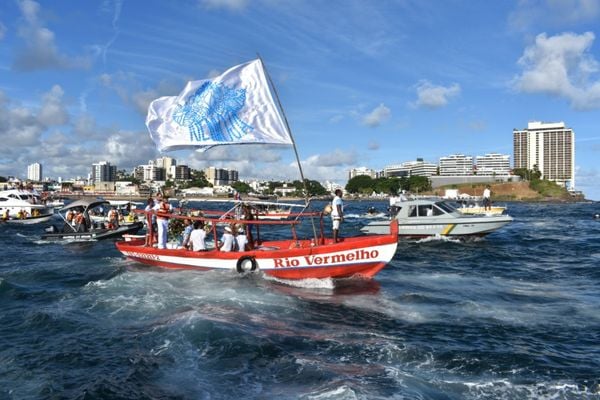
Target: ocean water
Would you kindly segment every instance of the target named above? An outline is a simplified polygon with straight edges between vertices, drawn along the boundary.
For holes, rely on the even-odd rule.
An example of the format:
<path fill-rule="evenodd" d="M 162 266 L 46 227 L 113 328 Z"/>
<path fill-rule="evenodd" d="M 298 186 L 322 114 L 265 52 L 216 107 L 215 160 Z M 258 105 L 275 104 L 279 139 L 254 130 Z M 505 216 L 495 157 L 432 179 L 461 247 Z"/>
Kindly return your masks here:
<path fill-rule="evenodd" d="M 269 279 L 259 274 L 242 275 L 232 272 L 167 271 L 143 266 L 123 258 L 110 241 L 58 244 L 39 240 L 43 226 L 0 226 L 0 399 L 521 399 L 600 399 L 600 222 L 591 217 L 600 210 L 600 204 L 547 204 L 507 203 L 515 222 L 483 239 L 465 242 L 442 239 L 401 242 L 394 260 L 372 280 L 315 280 L 292 283 Z M 347 201 L 342 235 L 352 235 L 371 218 L 364 215 L 371 205 L 385 212 L 385 203 Z"/>

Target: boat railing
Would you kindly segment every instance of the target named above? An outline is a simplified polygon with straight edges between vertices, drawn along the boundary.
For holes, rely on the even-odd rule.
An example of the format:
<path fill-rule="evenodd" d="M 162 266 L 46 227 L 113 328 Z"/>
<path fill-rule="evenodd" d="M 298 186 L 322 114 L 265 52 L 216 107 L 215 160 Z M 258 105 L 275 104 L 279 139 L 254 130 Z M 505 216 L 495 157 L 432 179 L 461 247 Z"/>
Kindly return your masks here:
<path fill-rule="evenodd" d="M 309 212 L 291 213 L 289 219 L 281 220 L 273 220 L 259 219 L 255 214 L 248 218 L 233 212 L 225 212 L 214 210 L 188 210 L 174 209 L 173 212 L 158 212 L 155 210 L 146 211 L 146 210 L 135 209 L 131 211 L 145 216 L 147 223 L 146 245 L 151 247 L 154 243 L 154 228 L 152 222 L 153 218 L 165 218 L 179 220 L 202 221 L 210 230 L 214 238 L 215 243 L 219 242 L 217 228 L 227 226 L 244 227 L 250 239 L 258 245 L 262 242 L 260 235 L 260 226 L 290 226 L 293 240 L 298 241 L 298 237 L 296 227 L 302 223 L 304 219 L 314 219 L 318 218 L 320 228 L 318 234 L 315 230 L 312 242 L 316 245 L 325 243 L 323 212 Z M 252 233 L 254 227 L 256 237 Z"/>

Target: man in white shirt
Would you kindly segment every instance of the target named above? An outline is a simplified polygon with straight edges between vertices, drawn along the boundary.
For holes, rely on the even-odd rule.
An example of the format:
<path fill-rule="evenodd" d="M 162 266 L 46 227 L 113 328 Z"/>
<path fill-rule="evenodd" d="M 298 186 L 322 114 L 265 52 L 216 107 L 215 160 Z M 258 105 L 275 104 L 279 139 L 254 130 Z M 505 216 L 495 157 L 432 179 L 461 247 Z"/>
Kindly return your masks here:
<path fill-rule="evenodd" d="M 342 221 L 343 223 L 343 210 L 342 193 L 342 189 L 335 189 L 335 196 L 332 202 L 332 210 L 331 214 L 333 222 L 332 231 L 333 229 L 333 238 L 334 244 L 338 242 L 339 227 Z"/>
<path fill-rule="evenodd" d="M 193 251 L 202 251 L 206 250 L 206 242 L 205 244 L 206 233 L 204 229 L 204 225 L 202 221 L 195 221 L 192 228 L 194 228 L 190 234 L 189 242 Z"/>
<path fill-rule="evenodd" d="M 245 231 L 243 227 L 238 228 L 238 233 L 236 237 L 238 251 L 246 251 L 247 249 L 248 239 L 246 235 Z"/>
<path fill-rule="evenodd" d="M 235 243 L 235 239 L 232 233 L 232 231 L 231 227 L 227 226 L 224 228 L 224 232 L 220 242 L 221 242 L 220 250 L 225 252 L 229 252 L 234 251 Z"/>
<path fill-rule="evenodd" d="M 491 192 L 490 187 L 491 186 L 487 185 L 483 192 L 483 199 L 484 211 L 492 210 L 491 209 Z"/>
<path fill-rule="evenodd" d="M 168 226 L 169 218 L 161 213 L 168 213 L 172 211 L 172 207 L 169 202 L 160 195 L 157 195 L 157 200 L 153 210 L 157 212 L 158 238 L 158 249 L 165 249 L 167 241 L 168 233 Z"/>

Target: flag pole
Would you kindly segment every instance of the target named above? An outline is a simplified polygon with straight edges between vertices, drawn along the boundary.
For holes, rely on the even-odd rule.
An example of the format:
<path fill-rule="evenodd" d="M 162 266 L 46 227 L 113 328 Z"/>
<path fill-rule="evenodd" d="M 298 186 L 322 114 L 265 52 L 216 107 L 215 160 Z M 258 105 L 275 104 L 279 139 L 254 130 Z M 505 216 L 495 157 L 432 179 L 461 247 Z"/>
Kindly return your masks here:
<path fill-rule="evenodd" d="M 295 141 L 292 134 L 285 112 L 282 105 L 276 88 L 270 76 L 267 71 L 264 63 L 260 55 L 257 52 L 257 55 L 261 63 L 261 65 L 270 85 L 272 88 L 280 111 L 283 118 L 284 122 L 292 143 L 296 159 L 300 174 L 304 189 L 305 197 L 305 209 L 307 208 L 310 202 L 309 199 L 309 194 L 306 180 L 304 176 L 300 160 Z M 310 219 L 313 231 L 314 239 L 314 244 L 319 243 L 315 223 L 312 217 Z"/>
<path fill-rule="evenodd" d="M 303 171 L 300 160 L 295 141 L 292 134 L 285 112 L 282 105 L 276 88 L 270 76 L 267 71 L 266 67 L 260 55 L 257 54 L 264 72 L 272 89 L 276 99 L 278 107 L 280 111 L 284 121 L 285 126 L 291 139 L 295 155 L 301 178 L 304 187 L 305 197 L 305 205 L 308 205 L 309 201 L 309 195 L 306 180 L 304 177 Z"/>

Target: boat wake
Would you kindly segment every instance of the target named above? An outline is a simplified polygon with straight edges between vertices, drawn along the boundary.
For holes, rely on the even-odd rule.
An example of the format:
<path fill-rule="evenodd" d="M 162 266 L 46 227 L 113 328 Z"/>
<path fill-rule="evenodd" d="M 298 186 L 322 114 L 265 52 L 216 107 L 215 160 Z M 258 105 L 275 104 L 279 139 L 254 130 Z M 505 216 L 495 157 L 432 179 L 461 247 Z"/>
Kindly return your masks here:
<path fill-rule="evenodd" d="M 439 235 L 435 235 L 437 236 L 433 236 L 420 239 L 416 240 L 415 243 L 420 243 L 439 242 L 459 243 L 463 243 L 465 241 L 458 238 L 451 237 Z"/>

